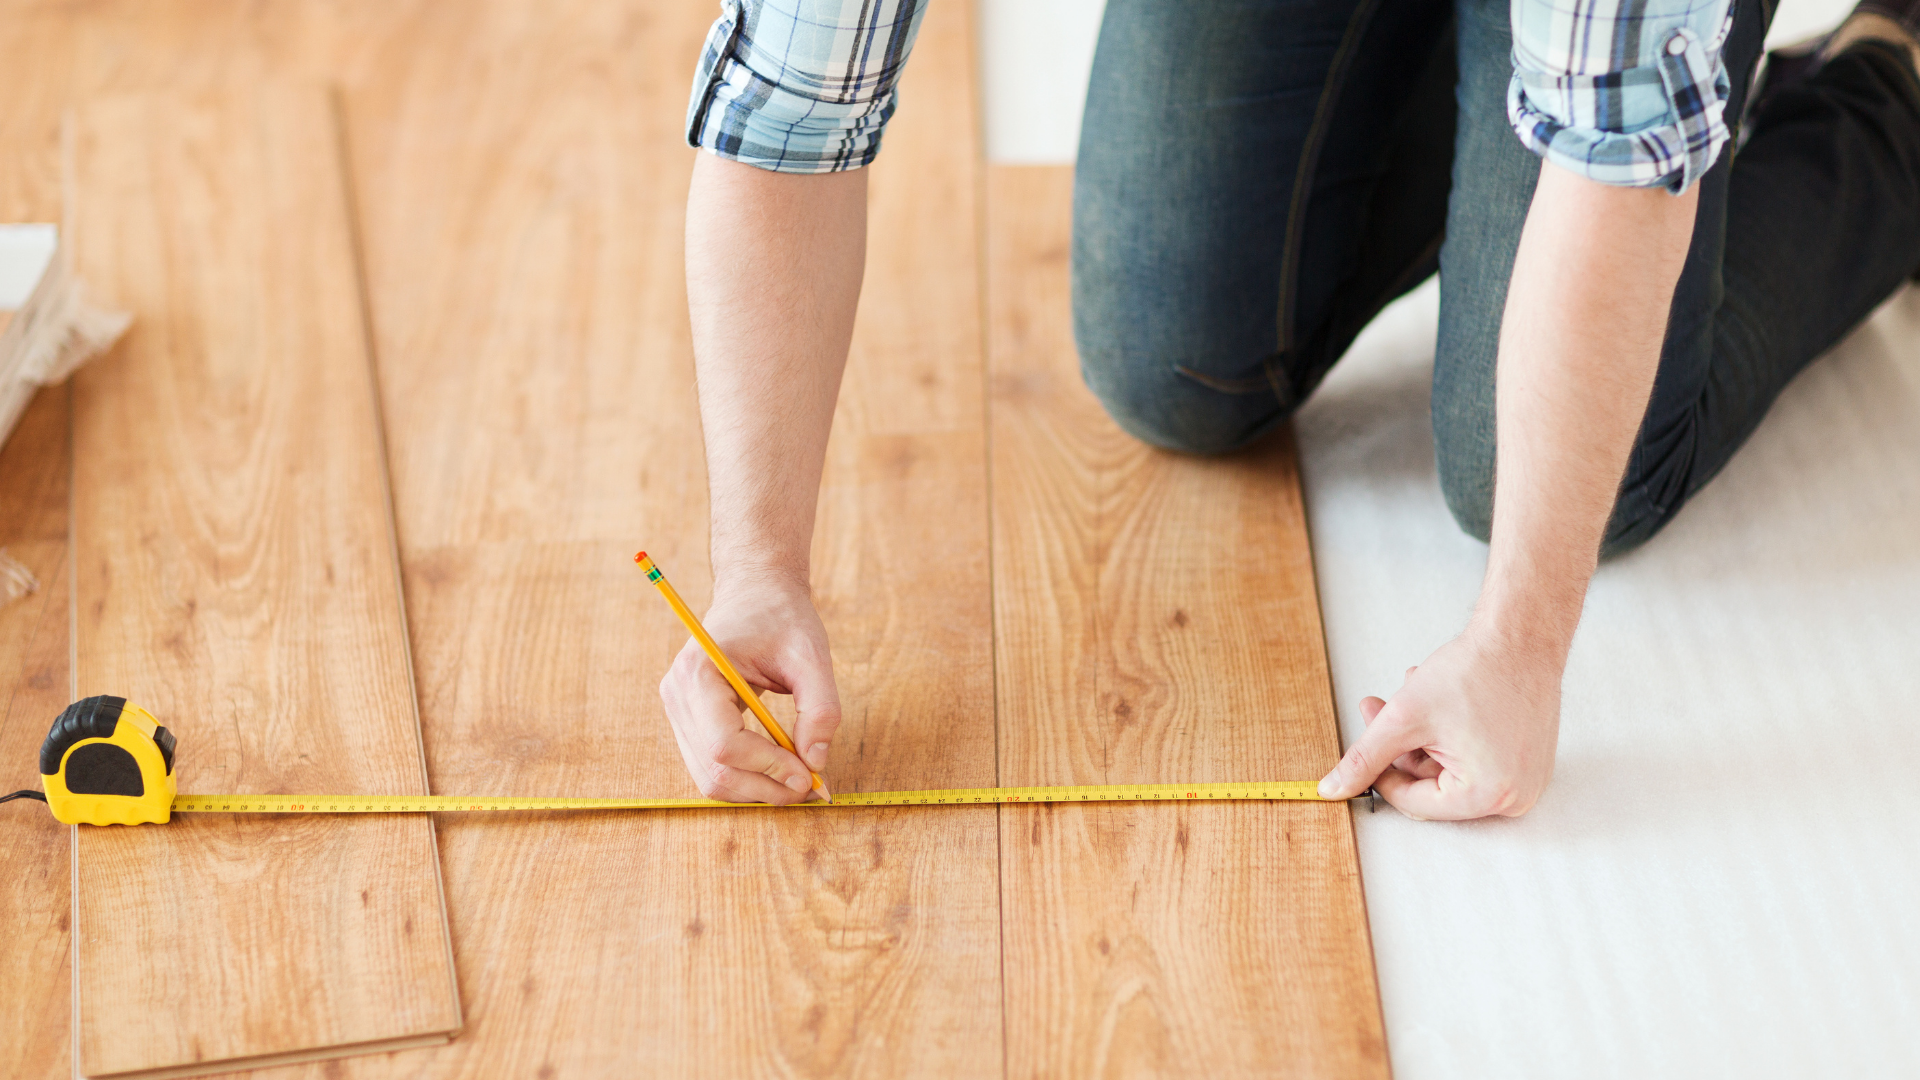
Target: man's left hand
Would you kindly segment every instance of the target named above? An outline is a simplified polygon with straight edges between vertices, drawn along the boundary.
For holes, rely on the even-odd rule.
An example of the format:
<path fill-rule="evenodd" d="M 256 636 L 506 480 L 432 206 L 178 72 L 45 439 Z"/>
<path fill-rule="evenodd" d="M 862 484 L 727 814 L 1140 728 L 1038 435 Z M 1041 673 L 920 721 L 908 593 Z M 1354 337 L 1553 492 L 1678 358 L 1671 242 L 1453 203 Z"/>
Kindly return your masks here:
<path fill-rule="evenodd" d="M 1372 787 L 1391 804 L 1415 819 L 1461 820 L 1495 815 L 1520 816 L 1534 805 L 1551 777 L 1557 738 L 1564 653 L 1556 649 L 1533 651 L 1472 626 L 1408 672 L 1402 687 L 1387 700 L 1369 696 L 1360 703 L 1368 729 L 1320 784 L 1320 795 L 1331 800 L 1355 797 Z"/>

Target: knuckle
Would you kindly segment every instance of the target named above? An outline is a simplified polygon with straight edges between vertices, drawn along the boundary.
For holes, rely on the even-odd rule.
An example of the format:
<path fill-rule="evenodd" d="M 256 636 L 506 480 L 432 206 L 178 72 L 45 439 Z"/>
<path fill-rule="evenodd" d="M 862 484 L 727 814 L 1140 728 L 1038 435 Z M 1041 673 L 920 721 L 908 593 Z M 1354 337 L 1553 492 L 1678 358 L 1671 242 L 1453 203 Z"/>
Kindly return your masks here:
<path fill-rule="evenodd" d="M 1360 743 L 1350 749 L 1343 764 L 1347 766 L 1350 772 L 1359 773 L 1371 770 L 1376 773 L 1384 770 L 1384 763 L 1379 761 L 1379 755 L 1371 744 Z"/>
<path fill-rule="evenodd" d="M 1504 816 L 1515 818 L 1523 816 L 1533 808 L 1537 801 L 1537 796 L 1522 796 L 1516 795 L 1506 800 L 1506 804 L 1498 812 Z"/>
<path fill-rule="evenodd" d="M 1507 816 L 1514 816 L 1521 799 L 1520 793 L 1509 782 L 1501 782 L 1492 785 L 1484 792 L 1481 807 L 1486 813 Z"/>

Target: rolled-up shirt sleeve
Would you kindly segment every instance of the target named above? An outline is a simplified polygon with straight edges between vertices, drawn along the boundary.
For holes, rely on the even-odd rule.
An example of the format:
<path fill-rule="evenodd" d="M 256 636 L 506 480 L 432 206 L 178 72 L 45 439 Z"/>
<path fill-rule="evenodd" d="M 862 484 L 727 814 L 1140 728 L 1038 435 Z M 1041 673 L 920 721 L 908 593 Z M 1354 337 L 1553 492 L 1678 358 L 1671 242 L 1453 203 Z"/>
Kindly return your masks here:
<path fill-rule="evenodd" d="M 827 173 L 862 167 L 875 159 L 885 125 L 895 110 L 899 78 L 920 25 L 926 0 L 723 0 L 722 15 L 711 28 L 696 72 L 687 120 L 687 143 L 733 160 L 774 172 Z"/>
<path fill-rule="evenodd" d="M 1708 170 L 1731 138 L 1725 111 L 1730 87 L 1721 52 L 1732 24 L 1731 0 L 1511 0 L 1514 74 L 1508 92 L 1509 119 L 1524 145 L 1550 162 L 1604 184 L 1641 187 L 1663 186 L 1678 195 Z"/>

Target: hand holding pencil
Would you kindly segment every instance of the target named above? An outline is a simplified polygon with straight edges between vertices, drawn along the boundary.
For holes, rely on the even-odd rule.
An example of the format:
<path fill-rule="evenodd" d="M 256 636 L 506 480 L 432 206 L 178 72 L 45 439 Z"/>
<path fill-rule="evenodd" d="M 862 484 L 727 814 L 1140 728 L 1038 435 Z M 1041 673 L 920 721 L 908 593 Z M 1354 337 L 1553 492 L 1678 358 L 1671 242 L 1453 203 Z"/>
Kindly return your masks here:
<path fill-rule="evenodd" d="M 719 599 L 707 614 L 714 633 L 691 610 L 643 551 L 634 558 L 692 635 L 659 688 L 680 749 L 699 790 L 708 797 L 741 802 L 792 803 L 813 794 L 831 800 L 818 770 L 825 766 L 828 744 L 839 721 L 838 695 L 832 679 L 824 629 L 807 595 L 756 596 L 751 604 L 730 605 Z M 760 701 L 754 685 L 794 695 L 798 716 L 795 742 Z M 743 703 L 767 731 L 766 737 L 748 728 L 739 710 Z"/>

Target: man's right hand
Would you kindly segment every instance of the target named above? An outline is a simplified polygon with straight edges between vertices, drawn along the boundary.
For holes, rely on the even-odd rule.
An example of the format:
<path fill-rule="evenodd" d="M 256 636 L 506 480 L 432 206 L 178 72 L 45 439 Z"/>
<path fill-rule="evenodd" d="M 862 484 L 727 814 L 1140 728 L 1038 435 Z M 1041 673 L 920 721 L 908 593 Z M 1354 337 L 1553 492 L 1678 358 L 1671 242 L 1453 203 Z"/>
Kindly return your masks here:
<path fill-rule="evenodd" d="M 806 760 L 806 765 L 766 735 L 747 726 L 743 702 L 696 642 L 689 638 L 660 684 L 660 693 L 683 759 L 699 790 L 708 797 L 727 801 L 788 804 L 804 800 L 812 784 L 808 769 L 823 771 L 841 714 L 825 629 L 805 585 L 757 583 L 735 588 L 716 586 L 716 599 L 701 621 L 752 688 L 794 696 L 798 719 L 790 735 Z"/>

